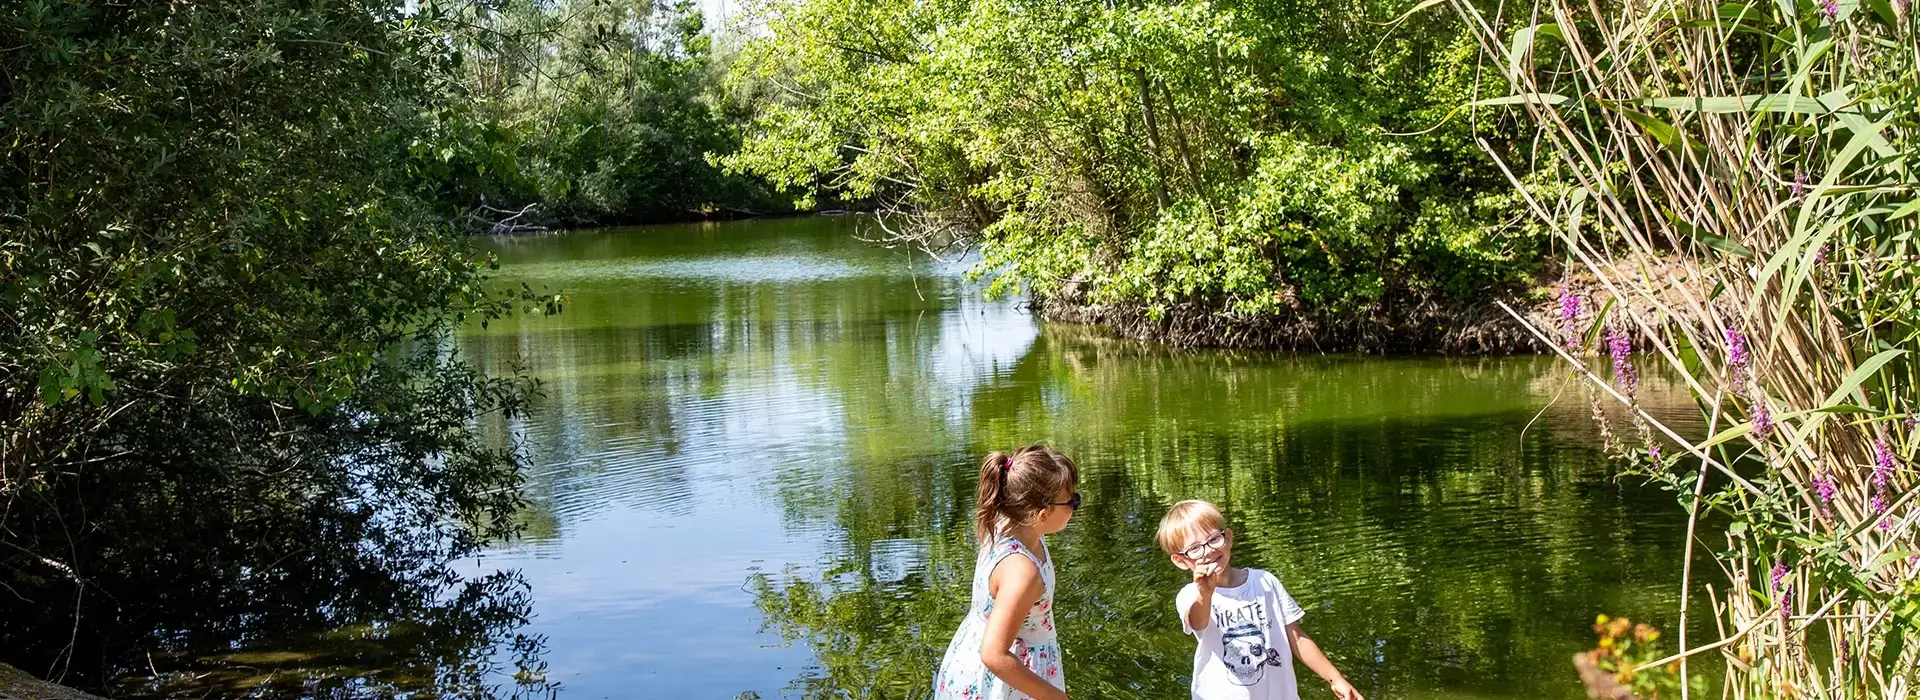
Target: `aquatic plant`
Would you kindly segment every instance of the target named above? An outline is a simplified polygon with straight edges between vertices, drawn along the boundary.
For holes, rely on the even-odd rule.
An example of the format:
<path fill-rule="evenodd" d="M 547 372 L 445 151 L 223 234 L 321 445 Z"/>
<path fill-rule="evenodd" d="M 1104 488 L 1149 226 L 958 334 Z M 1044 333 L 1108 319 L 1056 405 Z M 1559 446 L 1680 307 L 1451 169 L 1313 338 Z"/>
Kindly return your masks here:
<path fill-rule="evenodd" d="M 1534 121 L 1545 154 L 1572 180 L 1566 195 L 1547 199 L 1520 177 L 1510 177 L 1538 218 L 1554 228 L 1572 265 L 1595 277 L 1604 293 L 1608 339 L 1627 336 L 1685 382 L 1707 414 L 1706 433 L 1685 436 L 1630 404 L 1632 393 L 1580 368 L 1587 381 L 1630 407 L 1640 421 L 1678 443 L 1688 459 L 1632 468 L 1674 489 L 1692 513 L 1680 602 L 1679 654 L 1637 665 L 1641 671 L 1676 661 L 1681 698 L 1688 696 L 1689 663 L 1714 654 L 1725 663 L 1728 697 L 1912 697 L 1919 654 L 1911 640 L 1920 629 L 1920 569 L 1910 554 L 1916 550 L 1912 430 L 1895 431 L 1916 409 L 1920 255 L 1914 250 L 1920 83 L 1915 21 L 1902 2 L 1753 3 L 1538 0 L 1531 9 L 1490 17 L 1464 1 L 1452 5 L 1476 27 L 1484 55 L 1503 67 L 1512 93 L 1475 101 L 1474 108 L 1513 107 Z M 1704 584 L 1690 562 L 1700 518 L 1712 512 L 1726 519 L 1723 543 L 1712 550 L 1727 577 L 1723 585 Z M 1719 619 L 1717 640 L 1685 638 L 1702 602 Z M 1546 329 L 1536 329 L 1543 344 L 1558 348 Z"/>

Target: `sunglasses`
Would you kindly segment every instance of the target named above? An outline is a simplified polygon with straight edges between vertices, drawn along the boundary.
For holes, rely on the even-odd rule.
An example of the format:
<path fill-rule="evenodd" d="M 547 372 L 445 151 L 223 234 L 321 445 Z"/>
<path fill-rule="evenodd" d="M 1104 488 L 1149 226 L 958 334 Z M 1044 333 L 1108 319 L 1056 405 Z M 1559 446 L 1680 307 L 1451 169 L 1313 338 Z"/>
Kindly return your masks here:
<path fill-rule="evenodd" d="M 1081 493 L 1077 492 L 1073 492 L 1069 500 L 1065 502 L 1051 503 L 1055 506 L 1065 506 L 1076 512 L 1083 502 Z"/>
<path fill-rule="evenodd" d="M 1228 532 L 1223 530 L 1216 530 L 1203 541 L 1181 550 L 1180 555 L 1189 560 L 1197 560 L 1212 551 L 1218 550 L 1223 545 Z"/>

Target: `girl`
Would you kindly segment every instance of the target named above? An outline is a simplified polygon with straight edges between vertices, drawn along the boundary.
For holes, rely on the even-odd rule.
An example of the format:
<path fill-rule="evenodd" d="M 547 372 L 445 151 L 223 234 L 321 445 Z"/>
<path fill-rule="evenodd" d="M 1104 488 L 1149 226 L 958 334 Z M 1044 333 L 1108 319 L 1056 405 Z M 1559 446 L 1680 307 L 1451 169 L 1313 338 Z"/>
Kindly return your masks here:
<path fill-rule="evenodd" d="M 1069 458 L 1042 445 L 1029 445 L 1009 455 L 994 451 L 983 460 L 979 477 L 976 531 L 980 544 L 969 611 L 949 647 L 935 680 L 934 700 L 1065 700 L 1064 679 L 1060 664 L 1060 650 L 1051 614 L 1055 579 L 1053 563 L 1042 537 L 1062 531 L 1080 504 L 1077 469 Z"/>

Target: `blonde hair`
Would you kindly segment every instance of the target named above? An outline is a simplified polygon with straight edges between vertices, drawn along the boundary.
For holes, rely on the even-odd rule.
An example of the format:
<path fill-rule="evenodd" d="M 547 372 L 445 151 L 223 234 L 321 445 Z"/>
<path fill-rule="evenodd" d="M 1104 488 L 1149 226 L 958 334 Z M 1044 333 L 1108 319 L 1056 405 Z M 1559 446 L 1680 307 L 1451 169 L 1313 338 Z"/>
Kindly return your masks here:
<path fill-rule="evenodd" d="M 976 533 L 983 547 L 1001 533 L 1001 528 L 1030 521 L 1043 510 L 1053 504 L 1059 493 L 1078 486 L 1078 469 L 1070 458 L 1044 445 L 1035 444 L 1019 448 L 1011 454 L 995 451 L 986 456 L 981 463 L 978 486 L 978 504 L 975 516 Z"/>
<path fill-rule="evenodd" d="M 1155 536 L 1156 543 L 1169 554 L 1178 554 L 1184 544 L 1183 537 L 1197 532 L 1205 534 L 1215 530 L 1227 530 L 1227 522 L 1220 510 L 1212 504 L 1203 500 L 1185 500 L 1173 505 L 1162 519 Z"/>

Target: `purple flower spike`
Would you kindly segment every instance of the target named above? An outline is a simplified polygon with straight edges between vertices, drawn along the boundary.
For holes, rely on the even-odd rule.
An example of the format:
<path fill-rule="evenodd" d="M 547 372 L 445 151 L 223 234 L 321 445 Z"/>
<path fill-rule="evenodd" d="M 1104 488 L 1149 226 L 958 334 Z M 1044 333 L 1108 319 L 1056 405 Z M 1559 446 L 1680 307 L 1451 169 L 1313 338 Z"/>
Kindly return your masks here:
<path fill-rule="evenodd" d="M 1879 493 L 1874 493 L 1870 498 L 1870 507 L 1874 513 L 1879 514 L 1886 512 L 1888 505 L 1883 495 Z"/>
<path fill-rule="evenodd" d="M 1814 477 L 1813 483 L 1816 495 L 1823 504 L 1830 504 L 1837 493 L 1837 489 L 1829 473 Z"/>
<path fill-rule="evenodd" d="M 1576 332 L 1576 322 L 1581 312 L 1582 306 L 1582 299 L 1573 292 L 1569 285 L 1561 289 L 1559 299 L 1559 315 L 1563 325 L 1563 333 L 1566 337 L 1565 342 L 1569 349 L 1578 347 L 1580 340 Z"/>
<path fill-rule="evenodd" d="M 1616 381 L 1628 394 L 1632 394 L 1637 384 L 1637 373 L 1630 361 L 1631 343 L 1628 334 L 1609 328 L 1605 339 L 1611 357 Z"/>
<path fill-rule="evenodd" d="M 1830 19 L 1836 18 L 1839 12 L 1839 7 L 1836 0 L 1823 0 L 1821 11 L 1824 15 Z"/>
<path fill-rule="evenodd" d="M 1772 431 L 1775 426 L 1769 410 L 1764 402 L 1756 402 L 1752 409 L 1752 434 L 1757 437 L 1764 438 Z"/>
<path fill-rule="evenodd" d="M 1745 385 L 1751 359 L 1746 336 L 1739 329 L 1728 327 L 1725 332 L 1728 349 L 1730 385 L 1737 391 Z"/>
<path fill-rule="evenodd" d="M 1659 444 L 1655 443 L 1649 443 L 1647 450 L 1651 461 L 1658 463 L 1662 460 L 1662 450 Z"/>
<path fill-rule="evenodd" d="M 1728 346 L 1729 363 L 1737 367 L 1743 367 L 1749 364 L 1750 356 L 1747 344 L 1747 339 L 1741 331 L 1735 328 L 1726 328 L 1725 333 Z"/>
<path fill-rule="evenodd" d="M 1804 194 L 1807 177 L 1806 173 L 1796 173 L 1793 184 L 1791 187 L 1791 197 L 1798 198 Z"/>
<path fill-rule="evenodd" d="M 1780 610 L 1784 619 L 1792 605 L 1792 596 L 1793 588 L 1792 583 L 1784 580 L 1791 571 L 1784 563 L 1776 563 L 1771 572 L 1772 589 L 1780 601 Z"/>
<path fill-rule="evenodd" d="M 1873 475 L 1873 482 L 1876 489 L 1883 491 L 1887 489 L 1890 477 L 1896 465 L 1896 461 L 1891 449 L 1884 440 L 1876 439 L 1873 444 L 1876 465 Z"/>

